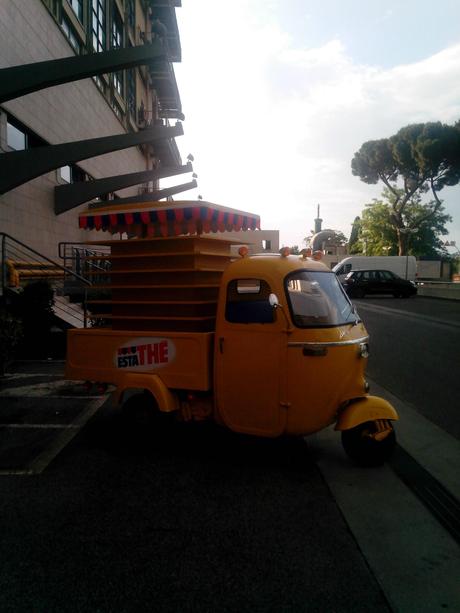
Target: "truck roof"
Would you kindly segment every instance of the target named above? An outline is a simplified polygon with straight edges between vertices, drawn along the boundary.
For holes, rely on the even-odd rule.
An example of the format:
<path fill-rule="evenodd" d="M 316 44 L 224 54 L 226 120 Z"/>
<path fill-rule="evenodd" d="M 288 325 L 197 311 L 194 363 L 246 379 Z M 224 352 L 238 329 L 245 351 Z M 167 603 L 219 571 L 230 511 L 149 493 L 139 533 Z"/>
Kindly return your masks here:
<path fill-rule="evenodd" d="M 228 273 L 234 276 L 240 274 L 247 277 L 249 273 L 255 275 L 264 273 L 272 275 L 275 274 L 283 277 L 295 270 L 306 270 L 322 272 L 332 272 L 324 263 L 298 255 L 283 256 L 279 254 L 269 254 L 263 253 L 239 258 L 231 263 L 227 269 Z"/>

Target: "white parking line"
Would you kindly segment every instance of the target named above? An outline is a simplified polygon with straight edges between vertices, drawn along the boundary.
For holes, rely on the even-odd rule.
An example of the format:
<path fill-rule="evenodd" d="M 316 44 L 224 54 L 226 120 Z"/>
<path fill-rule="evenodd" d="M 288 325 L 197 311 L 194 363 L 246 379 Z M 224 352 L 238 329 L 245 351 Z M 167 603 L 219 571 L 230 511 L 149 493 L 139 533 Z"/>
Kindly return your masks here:
<path fill-rule="evenodd" d="M 72 423 L 70 424 L 12 424 L 5 423 L 7 424 L 0 423 L 0 427 L 4 428 L 3 427 L 15 429 L 57 429 L 80 428 L 80 426 Z"/>
<path fill-rule="evenodd" d="M 94 397 L 83 397 L 90 401 L 85 410 L 80 413 L 74 421 L 69 424 L 0 424 L 0 427 L 5 427 L 20 428 L 24 429 L 31 428 L 63 430 L 52 443 L 30 462 L 27 468 L 23 469 L 4 469 L 0 470 L 0 476 L 15 475 L 35 475 L 40 474 L 59 453 L 76 435 L 81 429 L 106 401 L 109 396 L 107 393 L 106 395 Z M 64 397 L 59 396 L 60 399 Z M 70 397 L 74 399 L 77 397 Z"/>

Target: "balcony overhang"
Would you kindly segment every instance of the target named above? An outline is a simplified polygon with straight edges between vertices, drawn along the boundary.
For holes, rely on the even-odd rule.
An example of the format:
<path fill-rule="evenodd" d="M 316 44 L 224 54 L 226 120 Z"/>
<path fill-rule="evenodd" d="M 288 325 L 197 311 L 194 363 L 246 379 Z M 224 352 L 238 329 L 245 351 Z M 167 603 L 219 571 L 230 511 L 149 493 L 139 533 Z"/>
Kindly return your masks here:
<path fill-rule="evenodd" d="M 159 104 L 159 116 L 179 119 L 183 119 L 182 105 L 173 66 L 170 62 L 166 61 L 156 60 L 149 63 L 149 70 L 151 75 L 153 87 L 156 92 Z"/>
<path fill-rule="evenodd" d="M 155 142 L 154 149 L 155 154 L 161 162 L 163 166 L 179 166 L 182 162 L 180 153 L 176 141 L 173 139 L 163 139 Z"/>
<path fill-rule="evenodd" d="M 108 201 L 98 201 L 88 203 L 88 209 L 106 207 L 110 206 L 124 204 L 146 203 L 159 200 L 172 196 L 180 192 L 186 191 L 197 187 L 197 183 L 195 179 L 188 183 L 159 190 L 145 191 L 145 193 L 135 196 L 126 197 Z"/>
<path fill-rule="evenodd" d="M 158 125 L 137 132 L 59 144 L 32 148 L 28 150 L 7 152 L 0 155 L 0 194 L 4 193 L 37 177 L 63 166 L 85 159 L 143 144 L 153 142 L 170 141 L 170 139 L 183 134 L 182 124 L 178 123 L 170 127 Z"/>
<path fill-rule="evenodd" d="M 57 216 L 95 198 L 107 193 L 159 179 L 189 172 L 193 170 L 192 166 L 189 162 L 187 165 L 177 167 L 143 171 L 121 175 L 113 176 L 86 182 L 80 182 L 64 185 L 55 186 L 55 212 Z"/>
<path fill-rule="evenodd" d="M 140 204 L 156 202 L 164 198 L 170 197 L 197 187 L 197 182 L 195 179 L 190 182 L 157 190 L 148 191 L 138 196 L 122 198 L 118 198 L 114 200 L 106 201 L 99 201 L 88 203 L 88 209 L 111 207 L 115 205 L 130 204 Z"/>
<path fill-rule="evenodd" d="M 49 87 L 90 77 L 148 64 L 155 59 L 166 59 L 168 53 L 160 39 L 154 39 L 151 43 L 139 46 L 130 47 L 95 53 L 16 66 L 0 69 L 0 103 Z"/>
<path fill-rule="evenodd" d="M 150 5 L 152 13 L 152 19 L 158 18 L 165 27 L 167 31 L 166 40 L 167 47 L 170 60 L 174 62 L 180 62 L 182 58 L 181 55 L 181 46 L 179 32 L 176 15 L 175 7 L 181 7 L 181 2 L 164 0 L 150 0 Z"/>

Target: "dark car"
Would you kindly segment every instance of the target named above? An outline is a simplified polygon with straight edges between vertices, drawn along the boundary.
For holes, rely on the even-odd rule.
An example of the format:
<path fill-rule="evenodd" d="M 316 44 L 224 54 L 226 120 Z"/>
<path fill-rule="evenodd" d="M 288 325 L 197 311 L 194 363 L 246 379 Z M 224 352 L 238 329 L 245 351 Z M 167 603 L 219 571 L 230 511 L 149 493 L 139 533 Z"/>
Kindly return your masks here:
<path fill-rule="evenodd" d="M 406 298 L 416 294 L 417 290 L 416 284 L 412 281 L 406 280 L 399 277 L 393 272 L 385 270 L 353 270 L 347 275 L 343 281 L 344 288 L 350 297 L 361 298 L 369 294 L 389 294 L 398 297 Z"/>

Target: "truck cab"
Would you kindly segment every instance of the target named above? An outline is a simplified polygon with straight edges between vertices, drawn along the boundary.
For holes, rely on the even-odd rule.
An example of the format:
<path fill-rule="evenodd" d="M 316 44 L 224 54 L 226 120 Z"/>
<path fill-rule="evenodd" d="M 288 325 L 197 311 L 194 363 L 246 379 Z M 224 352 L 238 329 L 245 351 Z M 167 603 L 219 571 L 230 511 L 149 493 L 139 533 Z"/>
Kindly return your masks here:
<path fill-rule="evenodd" d="M 214 383 L 216 408 L 224 423 L 233 430 L 266 436 L 277 436 L 285 432 L 307 434 L 335 421 L 338 407 L 351 399 L 367 394 L 364 374 L 365 360 L 359 357 L 359 346 L 367 343 L 367 334 L 354 309 L 334 275 L 325 265 L 310 259 L 273 254 L 242 258 L 228 266 L 222 278 L 216 324 L 214 359 Z M 275 305 L 271 305 L 270 296 L 276 296 Z"/>

